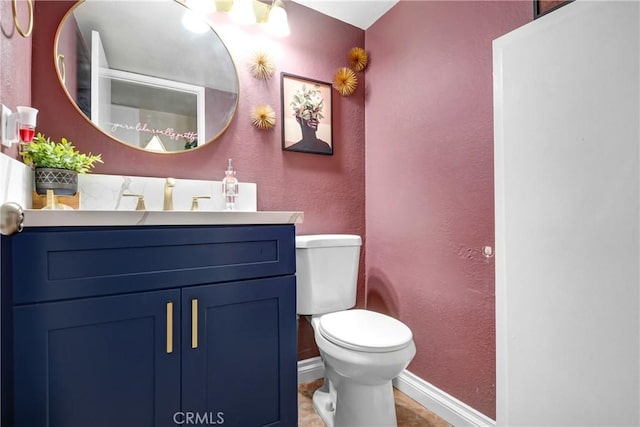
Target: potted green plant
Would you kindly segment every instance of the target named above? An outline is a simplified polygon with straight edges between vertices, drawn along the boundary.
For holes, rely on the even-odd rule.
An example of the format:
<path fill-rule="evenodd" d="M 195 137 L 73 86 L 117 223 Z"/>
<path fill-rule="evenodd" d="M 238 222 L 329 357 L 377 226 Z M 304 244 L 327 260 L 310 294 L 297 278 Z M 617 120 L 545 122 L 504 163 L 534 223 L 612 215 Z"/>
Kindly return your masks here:
<path fill-rule="evenodd" d="M 77 192 L 78 174 L 89 172 L 98 163 L 103 163 L 100 154 L 96 155 L 80 153 L 64 136 L 59 142 L 55 142 L 39 132 L 32 142 L 21 144 L 20 154 L 27 165 L 35 169 L 35 187 L 38 194 L 45 195 L 47 189 L 53 189 L 56 195 L 73 195 Z"/>

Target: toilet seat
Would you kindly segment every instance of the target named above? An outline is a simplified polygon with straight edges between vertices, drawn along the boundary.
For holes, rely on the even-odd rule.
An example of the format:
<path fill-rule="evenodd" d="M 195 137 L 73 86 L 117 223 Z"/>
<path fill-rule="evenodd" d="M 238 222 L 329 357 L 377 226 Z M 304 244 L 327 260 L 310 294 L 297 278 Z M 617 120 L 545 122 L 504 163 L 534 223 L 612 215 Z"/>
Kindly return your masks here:
<path fill-rule="evenodd" d="M 326 314 L 320 317 L 318 324 L 318 332 L 329 341 L 341 347 L 364 352 L 391 352 L 404 348 L 412 342 L 412 332 L 406 325 L 398 320 L 383 314 L 366 310 L 354 309 Z"/>

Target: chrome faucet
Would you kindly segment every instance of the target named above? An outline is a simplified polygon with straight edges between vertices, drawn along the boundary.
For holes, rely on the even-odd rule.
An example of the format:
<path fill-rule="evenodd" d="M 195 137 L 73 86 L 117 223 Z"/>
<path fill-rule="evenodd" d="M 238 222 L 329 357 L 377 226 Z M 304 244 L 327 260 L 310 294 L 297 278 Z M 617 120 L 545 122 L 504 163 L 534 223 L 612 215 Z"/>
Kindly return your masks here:
<path fill-rule="evenodd" d="M 173 187 L 175 187 L 175 178 L 166 178 L 164 189 L 164 197 L 163 210 L 169 210 L 169 211 L 173 210 Z"/>

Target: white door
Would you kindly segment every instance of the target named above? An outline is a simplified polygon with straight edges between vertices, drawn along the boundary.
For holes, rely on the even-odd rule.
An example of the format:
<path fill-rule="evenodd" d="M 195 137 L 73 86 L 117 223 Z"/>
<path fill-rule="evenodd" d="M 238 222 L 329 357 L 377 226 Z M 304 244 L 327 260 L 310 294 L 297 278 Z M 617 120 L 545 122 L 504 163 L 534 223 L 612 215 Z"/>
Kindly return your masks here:
<path fill-rule="evenodd" d="M 99 127 L 104 129 L 108 129 L 111 118 L 111 79 L 106 71 L 109 70 L 109 64 L 101 41 L 99 32 L 92 30 L 91 51 L 91 121 Z"/>
<path fill-rule="evenodd" d="M 640 422 L 640 291 L 640 240 L 639 236 L 640 142 L 640 10 L 638 2 L 578 0 L 494 41 L 496 268 L 497 424 L 508 426 L 638 426 Z"/>

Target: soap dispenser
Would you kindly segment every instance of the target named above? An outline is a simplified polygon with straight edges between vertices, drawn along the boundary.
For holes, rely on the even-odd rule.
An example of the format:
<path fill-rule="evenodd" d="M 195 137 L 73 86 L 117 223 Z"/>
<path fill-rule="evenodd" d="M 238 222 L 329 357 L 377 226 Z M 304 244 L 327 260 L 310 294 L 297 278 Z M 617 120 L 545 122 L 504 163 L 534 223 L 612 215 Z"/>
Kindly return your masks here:
<path fill-rule="evenodd" d="M 222 192 L 225 198 L 225 210 L 233 210 L 235 205 L 236 200 L 238 195 L 238 181 L 236 177 L 236 172 L 232 165 L 232 159 L 228 159 L 228 166 L 225 172 L 225 176 L 222 182 Z"/>

